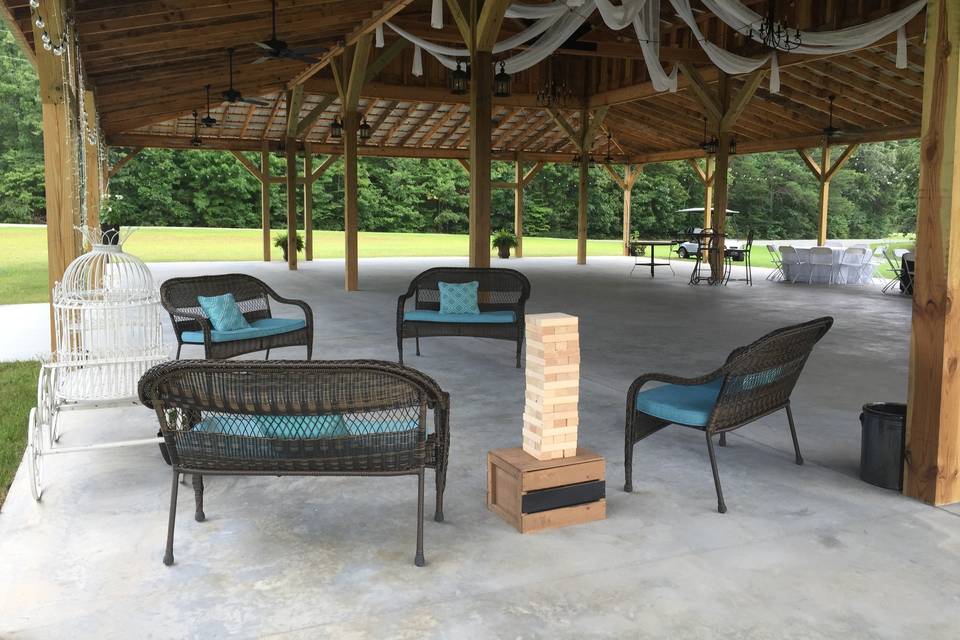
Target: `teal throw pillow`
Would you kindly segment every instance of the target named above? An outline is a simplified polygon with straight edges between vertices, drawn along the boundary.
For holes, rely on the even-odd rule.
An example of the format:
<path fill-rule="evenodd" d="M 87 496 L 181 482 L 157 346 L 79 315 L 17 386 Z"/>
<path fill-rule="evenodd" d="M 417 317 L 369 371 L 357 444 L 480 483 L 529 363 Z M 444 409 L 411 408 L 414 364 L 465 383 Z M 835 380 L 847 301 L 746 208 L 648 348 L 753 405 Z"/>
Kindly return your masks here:
<path fill-rule="evenodd" d="M 470 282 L 454 284 L 452 283 L 438 282 L 440 297 L 440 314 L 479 314 L 478 299 L 478 290 L 479 284 L 476 280 Z"/>
<path fill-rule="evenodd" d="M 251 328 L 238 307 L 233 294 L 228 293 L 223 295 L 210 297 L 198 296 L 198 303 L 211 322 L 214 330 L 221 331 L 232 331 Z"/>

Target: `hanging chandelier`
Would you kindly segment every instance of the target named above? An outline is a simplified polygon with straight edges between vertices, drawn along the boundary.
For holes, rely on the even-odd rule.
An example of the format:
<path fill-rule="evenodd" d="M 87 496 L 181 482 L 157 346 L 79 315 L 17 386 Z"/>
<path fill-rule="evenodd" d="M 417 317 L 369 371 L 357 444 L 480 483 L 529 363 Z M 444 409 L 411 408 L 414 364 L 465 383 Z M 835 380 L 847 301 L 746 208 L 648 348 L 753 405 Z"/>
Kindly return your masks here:
<path fill-rule="evenodd" d="M 766 46 L 773 49 L 784 51 L 791 51 L 801 46 L 801 34 L 799 28 L 790 29 L 785 20 L 778 22 L 776 18 L 777 0 L 767 0 L 767 15 L 762 18 L 759 25 L 755 27 L 751 25 L 748 35 L 752 38 L 756 38 Z"/>
<path fill-rule="evenodd" d="M 554 67 L 552 57 L 549 63 L 547 80 L 537 93 L 536 97 L 538 106 L 548 108 L 552 107 L 565 108 L 568 102 L 574 94 L 565 81 L 559 81 L 555 80 Z"/>

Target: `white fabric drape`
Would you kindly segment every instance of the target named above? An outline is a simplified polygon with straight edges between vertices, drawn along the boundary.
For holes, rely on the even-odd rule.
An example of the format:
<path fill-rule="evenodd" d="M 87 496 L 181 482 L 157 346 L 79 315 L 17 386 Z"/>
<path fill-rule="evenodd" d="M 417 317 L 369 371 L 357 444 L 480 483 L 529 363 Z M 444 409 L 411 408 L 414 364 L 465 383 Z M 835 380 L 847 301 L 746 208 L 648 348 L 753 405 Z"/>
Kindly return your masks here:
<path fill-rule="evenodd" d="M 411 73 L 416 77 L 420 77 L 423 75 L 422 52 L 421 47 L 415 46 Z"/>
<path fill-rule="evenodd" d="M 375 30 L 375 48 L 384 48 L 384 41 L 383 24 L 378 24 Z"/>
<path fill-rule="evenodd" d="M 918 0 L 903 9 L 866 23 L 834 31 L 810 32 L 800 31 L 801 45 L 791 51 L 798 54 L 818 55 L 844 53 L 866 47 L 894 31 L 898 32 L 898 67 L 902 57 L 905 66 L 906 46 L 905 31 L 902 39 L 898 31 L 927 5 L 927 0 Z M 726 24 L 747 36 L 754 29 L 753 40 L 761 41 L 755 30 L 764 18 L 744 5 L 738 0 L 703 0 L 704 5 Z"/>
<path fill-rule="evenodd" d="M 660 0 L 621 0 L 619 5 L 610 0 L 567 0 L 538 5 L 515 2 L 508 8 L 505 16 L 535 21 L 528 28 L 495 44 L 492 53 L 501 54 L 526 44 L 527 48 L 502 61 L 506 72 L 512 74 L 528 69 L 547 58 L 578 30 L 596 9 L 609 29 L 620 30 L 632 26 L 639 42 L 652 84 L 657 91 L 677 91 L 677 67 L 667 74 L 659 58 Z M 925 7 L 927 0 L 918 0 L 904 9 L 865 24 L 829 32 L 801 32 L 802 45 L 790 52 L 813 55 L 841 53 L 866 47 L 892 32 L 897 32 L 897 67 L 904 68 L 907 64 L 907 44 L 904 26 Z M 776 50 L 756 59 L 729 52 L 706 39 L 700 29 L 688 0 L 669 0 L 677 14 L 689 28 L 711 61 L 724 72 L 734 75 L 749 73 L 770 63 L 770 92 L 777 93 L 780 88 L 779 62 Z M 440 45 L 414 35 L 388 21 L 387 24 L 395 33 L 415 45 L 414 75 L 422 74 L 422 51 L 426 51 L 448 69 L 456 69 L 456 59 L 469 57 L 468 49 Z M 763 18 L 737 0 L 701 0 L 725 24 L 747 35 Z M 442 0 L 432 0 L 431 26 L 442 29 Z M 376 46 L 383 47 L 383 27 L 377 27 Z"/>

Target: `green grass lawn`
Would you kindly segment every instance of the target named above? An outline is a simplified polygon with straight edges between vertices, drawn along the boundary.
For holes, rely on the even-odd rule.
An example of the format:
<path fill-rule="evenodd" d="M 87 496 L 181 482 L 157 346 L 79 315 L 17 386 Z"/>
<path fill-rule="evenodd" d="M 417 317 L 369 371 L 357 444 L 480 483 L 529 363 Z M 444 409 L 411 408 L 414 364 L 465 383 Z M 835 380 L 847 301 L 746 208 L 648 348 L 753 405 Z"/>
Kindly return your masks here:
<path fill-rule="evenodd" d="M 256 229 L 196 228 L 168 228 L 144 227 L 135 232 L 125 244 L 126 250 L 147 262 L 192 261 L 256 261 L 262 258 L 261 231 Z M 48 301 L 45 228 L 40 227 L 0 226 L 0 304 L 39 302 Z M 359 232 L 360 257 L 466 256 L 468 252 L 468 237 L 464 235 Z M 524 254 L 529 257 L 572 256 L 576 254 L 576 239 L 528 237 L 524 239 Z M 343 258 L 344 244 L 343 233 L 336 231 L 315 231 L 314 236 L 314 258 Z M 622 244 L 615 240 L 590 240 L 588 244 L 588 255 L 620 255 Z M 273 260 L 281 260 L 280 249 L 273 247 Z"/>
<path fill-rule="evenodd" d="M 135 232 L 125 245 L 126 250 L 147 262 L 190 261 L 256 261 L 261 259 L 261 231 L 256 229 L 144 227 Z M 48 300 L 45 227 L 0 226 L 0 304 L 43 302 Z M 361 232 L 359 236 L 360 257 L 466 256 L 468 252 L 468 237 L 464 235 Z M 523 254 L 527 257 L 572 256 L 576 255 L 576 240 L 564 238 L 525 237 Z M 314 258 L 342 258 L 344 246 L 343 233 L 335 231 L 316 231 L 314 235 Z M 621 243 L 617 240 L 589 240 L 588 256 L 621 256 Z M 753 255 L 753 265 L 757 267 L 773 267 L 765 246 L 756 246 Z M 910 246 L 911 240 L 899 240 L 889 242 L 891 247 Z M 281 260 L 281 251 L 273 246 L 273 260 Z M 663 248 L 657 248 L 658 257 L 666 255 Z"/>
<path fill-rule="evenodd" d="M 0 395 L 0 506 L 4 501 L 21 459 L 26 444 L 27 420 L 30 409 L 35 405 L 38 367 L 38 362 L 24 361 L 22 362 L 0 363 L 0 387 L 3 391 Z"/>

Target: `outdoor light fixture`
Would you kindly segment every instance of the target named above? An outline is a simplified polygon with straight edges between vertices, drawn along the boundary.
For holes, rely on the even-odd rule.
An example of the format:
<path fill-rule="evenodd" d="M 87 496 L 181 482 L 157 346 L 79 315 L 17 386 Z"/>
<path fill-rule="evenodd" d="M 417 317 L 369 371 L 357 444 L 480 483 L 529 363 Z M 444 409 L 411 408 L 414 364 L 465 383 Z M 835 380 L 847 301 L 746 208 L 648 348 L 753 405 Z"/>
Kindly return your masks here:
<path fill-rule="evenodd" d="M 604 157 L 603 162 L 606 164 L 612 164 L 613 158 L 611 154 L 611 147 L 612 135 L 608 130 L 607 135 L 607 147 L 606 154 Z"/>
<path fill-rule="evenodd" d="M 572 164 L 577 165 L 579 165 L 581 161 L 581 155 L 578 153 L 573 156 L 572 160 Z"/>
<path fill-rule="evenodd" d="M 790 51 L 801 46 L 801 34 L 799 28 L 790 29 L 784 21 L 779 23 L 776 19 L 777 0 L 767 0 L 767 15 L 761 19 L 760 23 L 756 28 L 751 26 L 748 35 L 752 38 L 756 37 L 767 47 L 784 51 Z"/>
<path fill-rule="evenodd" d="M 217 123 L 217 120 L 211 116 L 210 107 L 210 92 L 211 84 L 205 85 L 206 99 L 206 105 L 207 111 L 206 116 L 201 119 L 201 123 L 202 123 L 204 127 L 211 128 Z"/>
<path fill-rule="evenodd" d="M 731 136 L 729 147 L 729 155 L 733 155 L 737 154 L 737 141 L 735 137 Z"/>
<path fill-rule="evenodd" d="M 365 142 L 370 139 L 372 132 L 372 128 L 367 122 L 365 116 L 361 122 L 358 128 L 358 137 L 360 141 Z"/>
<path fill-rule="evenodd" d="M 833 118 L 835 95 L 829 95 L 829 115 L 828 126 L 821 130 L 828 141 L 842 133 L 841 130 L 833 125 Z"/>
<path fill-rule="evenodd" d="M 194 124 L 194 133 L 193 137 L 190 141 L 191 146 L 196 147 L 200 147 L 203 141 L 199 136 L 198 114 L 195 109 L 192 113 Z"/>
<path fill-rule="evenodd" d="M 493 95 L 497 97 L 509 97 L 511 94 L 511 75 L 505 72 L 505 63 L 501 60 L 499 63 L 499 70 L 494 77 L 494 90 Z"/>
<path fill-rule="evenodd" d="M 707 139 L 707 118 L 704 116 L 704 127 L 703 140 L 699 147 L 708 155 L 714 155 L 717 153 L 719 146 L 718 140 L 714 137 Z"/>
<path fill-rule="evenodd" d="M 564 108 L 573 94 L 572 90 L 562 81 L 555 81 L 554 76 L 554 64 L 551 59 L 548 69 L 548 77 L 546 82 L 537 93 L 536 99 L 539 107 L 557 107 Z"/>
<path fill-rule="evenodd" d="M 335 116 L 330 126 L 330 137 L 338 140 L 342 138 L 343 130 L 343 126 L 342 122 L 339 117 Z"/>
<path fill-rule="evenodd" d="M 468 74 L 462 67 L 463 63 L 459 60 L 457 60 L 455 69 L 450 73 L 449 80 L 451 93 L 455 95 L 465 95 L 468 91 Z"/>

